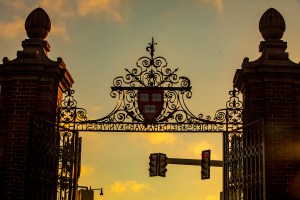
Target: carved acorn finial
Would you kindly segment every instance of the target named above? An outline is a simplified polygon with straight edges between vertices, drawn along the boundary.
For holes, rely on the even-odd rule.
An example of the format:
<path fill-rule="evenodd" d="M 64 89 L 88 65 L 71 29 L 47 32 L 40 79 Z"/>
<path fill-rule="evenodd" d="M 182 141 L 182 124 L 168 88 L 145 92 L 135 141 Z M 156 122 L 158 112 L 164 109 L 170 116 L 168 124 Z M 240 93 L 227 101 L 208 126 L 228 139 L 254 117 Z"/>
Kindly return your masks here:
<path fill-rule="evenodd" d="M 285 30 L 285 22 L 283 17 L 276 9 L 272 8 L 271 8 L 267 10 L 262 16 L 259 23 L 259 29 L 262 35 L 262 36 L 265 40 L 274 39 L 281 39 Z"/>
<path fill-rule="evenodd" d="M 25 22 L 25 28 L 27 35 L 30 39 L 35 38 L 45 39 L 50 31 L 51 29 L 51 23 L 50 19 L 48 15 L 43 9 L 39 7 L 32 11 L 28 16 Z"/>

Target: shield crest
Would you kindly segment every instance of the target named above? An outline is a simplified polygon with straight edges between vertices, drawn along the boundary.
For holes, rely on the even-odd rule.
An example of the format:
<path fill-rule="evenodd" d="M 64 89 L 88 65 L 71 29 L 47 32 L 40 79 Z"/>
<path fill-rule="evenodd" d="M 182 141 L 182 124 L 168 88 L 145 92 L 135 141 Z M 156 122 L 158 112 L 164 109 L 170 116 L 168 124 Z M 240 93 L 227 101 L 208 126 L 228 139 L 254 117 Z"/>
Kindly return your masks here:
<path fill-rule="evenodd" d="M 155 123 L 156 118 L 160 115 L 163 107 L 164 102 L 163 98 L 164 90 L 162 89 L 156 89 L 150 88 L 152 89 L 143 89 L 138 91 L 138 107 L 140 112 L 143 116 L 145 120 L 145 124 L 151 124 Z"/>

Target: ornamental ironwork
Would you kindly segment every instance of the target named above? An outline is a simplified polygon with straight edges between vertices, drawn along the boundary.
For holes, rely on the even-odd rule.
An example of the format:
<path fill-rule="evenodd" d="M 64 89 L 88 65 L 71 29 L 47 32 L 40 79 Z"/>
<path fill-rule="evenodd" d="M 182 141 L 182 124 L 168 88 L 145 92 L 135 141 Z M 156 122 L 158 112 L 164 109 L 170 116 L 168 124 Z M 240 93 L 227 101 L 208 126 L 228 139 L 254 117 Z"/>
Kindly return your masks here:
<path fill-rule="evenodd" d="M 65 129 L 60 129 L 60 149 L 59 153 L 58 174 L 58 188 L 57 193 L 58 199 L 63 200 L 71 200 L 75 199 L 76 193 L 78 186 L 78 181 L 80 176 L 81 164 L 81 147 L 82 139 L 79 135 L 79 131 L 73 131 Z"/>
<path fill-rule="evenodd" d="M 29 127 L 28 150 L 28 156 L 26 174 L 25 195 L 25 199 L 56 199 L 57 179 L 57 165 L 59 158 L 59 138 L 55 133 L 55 125 L 44 119 L 33 115 L 30 119 Z"/>
<path fill-rule="evenodd" d="M 224 176 L 223 185 L 224 199 L 263 199 L 265 194 L 264 175 L 264 148 L 263 144 L 264 136 L 264 129 L 263 120 L 259 120 L 246 125 L 242 121 L 243 103 L 239 100 L 240 92 L 235 88 L 229 92 L 229 99 L 226 103 L 225 108 L 217 110 L 213 116 L 205 116 L 202 114 L 194 115 L 188 108 L 185 102 L 192 97 L 191 84 L 190 80 L 186 76 L 177 76 L 178 68 L 174 70 L 169 68 L 166 59 L 160 56 L 155 57 L 154 53 L 156 44 L 153 39 L 146 49 L 150 55 L 141 57 L 136 63 L 136 67 L 132 69 L 125 69 L 125 76 L 119 76 L 114 79 L 112 89 L 110 94 L 112 98 L 116 98 L 118 103 L 110 114 L 102 118 L 95 120 L 89 120 L 85 109 L 77 107 L 77 103 L 74 97 L 75 90 L 68 90 L 65 94 L 57 116 L 58 127 L 71 131 L 124 132 L 223 132 L 223 159 L 224 165 L 223 169 Z"/>
<path fill-rule="evenodd" d="M 228 131 L 223 134 L 224 138 L 223 142 L 224 152 L 224 166 L 223 170 L 224 180 L 224 200 L 237 199 L 242 200 L 246 200 L 250 199 L 257 200 L 265 199 L 264 168 L 265 163 L 264 162 L 264 120 L 262 119 L 253 122 L 237 129 Z"/>
<path fill-rule="evenodd" d="M 73 131 L 60 127 L 58 127 L 53 123 L 39 116 L 31 116 L 29 128 L 28 156 L 29 155 L 26 174 L 26 189 L 25 191 L 26 199 L 48 199 L 71 200 L 75 199 L 75 195 L 77 188 L 80 175 L 81 155 L 81 143 L 82 139 L 79 135 L 78 131 Z"/>
<path fill-rule="evenodd" d="M 186 77 L 177 75 L 178 67 L 174 70 L 168 67 L 168 63 L 164 57 L 154 55 L 156 44 L 153 39 L 149 44 L 146 49 L 150 55 L 141 57 L 136 63 L 136 67 L 132 69 L 125 68 L 126 73 L 125 76 L 119 76 L 114 79 L 111 93 L 111 97 L 118 99 L 117 104 L 111 113 L 104 117 L 96 120 L 88 120 L 86 110 L 82 108 L 77 108 L 77 103 L 74 97 L 74 90 L 67 90 L 61 106 L 58 110 L 58 121 L 60 126 L 70 130 L 87 131 L 120 132 L 221 132 L 239 127 L 242 122 L 242 103 L 239 99 L 239 91 L 235 88 L 229 92 L 230 98 L 226 105 L 226 108 L 218 110 L 213 117 L 201 114 L 195 115 L 189 110 L 185 102 L 192 97 L 191 86 L 190 80 Z"/>

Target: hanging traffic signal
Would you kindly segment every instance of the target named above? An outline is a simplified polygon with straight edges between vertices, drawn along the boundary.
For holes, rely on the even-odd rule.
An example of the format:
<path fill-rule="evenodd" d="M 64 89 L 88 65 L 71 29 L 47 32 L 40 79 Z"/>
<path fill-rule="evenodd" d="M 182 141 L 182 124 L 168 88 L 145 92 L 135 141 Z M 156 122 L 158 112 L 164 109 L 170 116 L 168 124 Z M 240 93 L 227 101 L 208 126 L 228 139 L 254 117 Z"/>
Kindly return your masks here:
<path fill-rule="evenodd" d="M 210 179 L 210 158 L 211 150 L 204 150 L 206 151 L 202 151 L 201 158 L 202 156 L 201 163 L 201 178 L 202 180 L 206 179 Z"/>
<path fill-rule="evenodd" d="M 149 175 L 150 177 L 157 176 L 165 177 L 166 176 L 167 168 L 166 170 L 167 162 L 167 158 L 166 154 L 160 153 L 151 153 L 149 157 L 150 160 L 149 165 L 150 166 L 149 171 Z"/>
<path fill-rule="evenodd" d="M 159 154 L 157 153 L 152 153 L 151 155 L 150 153 L 149 160 L 150 158 L 149 167 L 150 165 L 149 171 L 149 175 L 150 177 L 157 176 L 158 172 L 158 168 Z"/>
<path fill-rule="evenodd" d="M 167 159 L 168 159 L 166 155 L 167 154 L 159 153 L 159 163 L 158 176 L 164 177 L 166 176 L 167 168 L 166 169 L 167 163 Z"/>

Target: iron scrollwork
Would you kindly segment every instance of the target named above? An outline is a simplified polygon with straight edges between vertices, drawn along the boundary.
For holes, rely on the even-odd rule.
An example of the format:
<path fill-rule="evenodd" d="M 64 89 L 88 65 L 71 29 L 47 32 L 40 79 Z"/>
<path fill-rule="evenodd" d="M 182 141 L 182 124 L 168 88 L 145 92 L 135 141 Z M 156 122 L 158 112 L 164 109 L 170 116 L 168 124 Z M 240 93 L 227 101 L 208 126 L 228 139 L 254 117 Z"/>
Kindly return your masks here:
<path fill-rule="evenodd" d="M 242 125 L 242 118 L 243 104 L 241 100 L 239 99 L 240 93 L 236 88 L 233 88 L 233 90 L 229 91 L 229 99 L 226 103 L 226 107 L 225 109 L 221 109 L 216 112 L 214 119 L 215 121 L 222 122 L 225 124 L 226 124 L 226 131 L 231 131 L 237 129 L 239 129 Z"/>
<path fill-rule="evenodd" d="M 130 71 L 129 69 L 125 68 L 126 73 L 125 77 L 121 76 L 114 78 L 112 90 L 117 91 L 126 89 L 133 90 L 134 88 L 137 89 L 140 87 L 151 87 L 153 88 L 158 87 L 162 87 L 167 89 L 169 87 L 173 87 L 178 84 L 183 90 L 191 90 L 190 84 L 190 80 L 186 77 L 178 77 L 176 73 L 179 69 L 172 70 L 168 68 L 168 64 L 165 58 L 160 56 L 154 58 L 155 45 L 157 45 L 152 38 L 152 41 L 146 49 L 150 53 L 150 57 L 142 56 L 136 63 L 136 67 Z"/>
<path fill-rule="evenodd" d="M 48 121 L 40 116 L 32 116 L 30 120 L 29 128 L 28 149 L 27 171 L 26 175 L 25 194 L 25 199 L 42 199 L 46 197 L 51 199 L 55 199 L 57 197 L 55 196 L 57 185 L 56 181 L 57 179 L 57 165 L 59 158 L 59 148 L 58 141 L 59 139 L 55 133 L 55 128 L 54 124 Z"/>
<path fill-rule="evenodd" d="M 67 90 L 64 94 L 64 98 L 61 103 L 61 105 L 62 106 L 58 107 L 57 121 L 59 122 L 59 126 L 62 126 L 70 130 L 74 130 L 75 128 L 75 122 L 80 122 L 87 121 L 87 113 L 85 109 L 77 107 L 77 102 L 74 97 L 73 94 L 76 92 L 73 90 Z"/>
<path fill-rule="evenodd" d="M 263 170 L 263 125 L 263 121 L 258 121 L 247 125 L 243 125 L 242 116 L 243 104 L 239 98 L 240 92 L 235 88 L 229 92 L 229 98 L 224 109 L 218 110 L 213 117 L 200 114 L 197 116 L 190 112 L 186 105 L 185 100 L 192 98 L 191 83 L 187 77 L 179 76 L 176 73 L 178 69 L 173 70 L 169 68 L 166 59 L 162 57 L 155 57 L 154 55 L 156 42 L 152 41 L 146 49 L 150 53 L 150 57 L 141 57 L 136 63 L 136 68 L 131 70 L 125 69 L 127 75 L 116 77 L 113 82 L 111 97 L 118 99 L 118 103 L 110 114 L 100 119 L 94 120 L 88 120 L 85 109 L 77 107 L 77 103 L 74 97 L 74 90 L 67 91 L 61 106 L 58 111 L 58 119 L 59 127 L 71 131 L 127 132 L 223 132 L 224 164 L 224 199 L 249 199 L 254 196 L 257 199 L 263 199 L 263 181 L 264 177 Z M 155 102 L 154 106 L 160 107 L 158 115 L 152 115 L 147 117 L 140 108 L 143 100 L 154 94 L 158 97 L 161 93 L 162 104 Z M 72 146 L 72 138 L 62 141 L 68 141 L 66 146 Z M 255 170 L 250 170 L 249 166 L 253 166 Z M 62 177 L 71 177 L 70 173 Z M 61 172 L 64 172 L 64 168 L 60 167 Z M 59 157 L 64 157 L 62 153 Z"/>
<path fill-rule="evenodd" d="M 227 103 L 226 108 L 217 111 L 214 117 L 208 116 L 204 116 L 203 114 L 195 115 L 190 111 L 186 105 L 185 100 L 192 98 L 191 85 L 190 80 L 186 77 L 177 75 L 178 68 L 174 70 L 168 67 L 168 64 L 165 58 L 160 56 L 155 57 L 154 54 L 156 44 L 153 39 L 146 49 L 150 56 L 142 56 L 136 63 L 136 67 L 131 70 L 125 69 L 126 72 L 125 76 L 119 76 L 114 79 L 111 93 L 111 97 L 118 99 L 117 104 L 111 113 L 104 117 L 96 120 L 88 120 L 85 109 L 77 107 L 77 103 L 73 95 L 75 90 L 70 90 L 65 93 L 65 97 L 59 110 L 58 120 L 63 127 L 74 130 L 87 131 L 128 132 L 222 132 L 229 128 L 232 129 L 237 127 L 241 122 L 241 102 L 238 98 L 239 92 L 235 89 L 230 92 L 230 99 Z"/>

